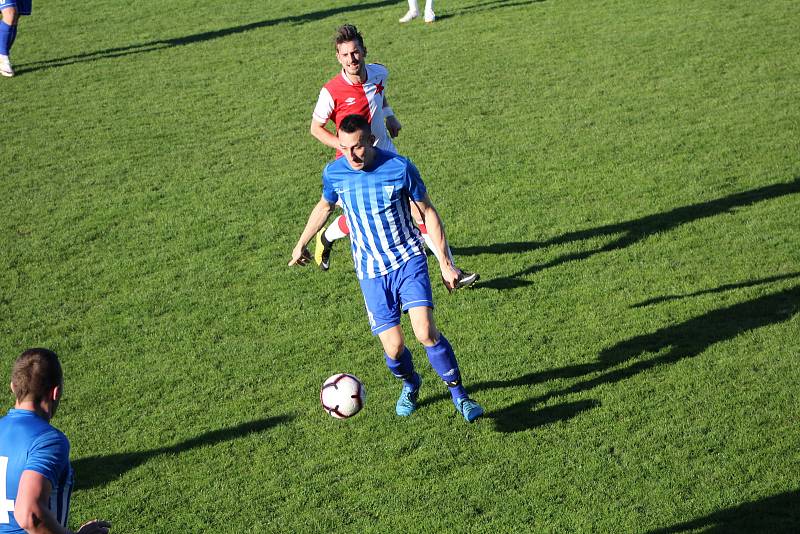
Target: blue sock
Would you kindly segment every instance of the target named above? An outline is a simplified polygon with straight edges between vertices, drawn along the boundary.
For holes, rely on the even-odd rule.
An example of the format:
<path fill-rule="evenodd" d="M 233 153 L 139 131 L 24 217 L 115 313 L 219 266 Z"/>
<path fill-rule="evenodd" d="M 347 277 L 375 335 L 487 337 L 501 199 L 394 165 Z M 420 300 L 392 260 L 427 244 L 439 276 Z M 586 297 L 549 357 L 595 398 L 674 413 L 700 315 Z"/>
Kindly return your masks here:
<path fill-rule="evenodd" d="M 405 385 L 417 390 L 420 384 L 420 378 L 418 374 L 414 372 L 414 368 L 411 353 L 406 346 L 403 352 L 397 360 L 394 360 L 384 353 L 386 364 L 389 369 L 395 377 L 403 379 Z"/>
<path fill-rule="evenodd" d="M 440 334 L 440 339 L 436 344 L 430 347 L 425 347 L 428 358 L 433 368 L 439 376 L 448 386 L 454 405 L 459 400 L 468 396 L 461 382 L 461 377 L 456 358 L 452 347 L 449 342 L 444 336 Z"/>
<path fill-rule="evenodd" d="M 9 53 L 13 45 L 17 35 L 17 30 L 18 26 L 17 25 L 13 25 L 12 27 L 11 25 L 11 35 L 8 47 Z"/>
<path fill-rule="evenodd" d="M 12 40 L 12 31 L 13 27 L 9 25 L 4 21 L 0 20 L 0 55 L 8 56 Z"/>

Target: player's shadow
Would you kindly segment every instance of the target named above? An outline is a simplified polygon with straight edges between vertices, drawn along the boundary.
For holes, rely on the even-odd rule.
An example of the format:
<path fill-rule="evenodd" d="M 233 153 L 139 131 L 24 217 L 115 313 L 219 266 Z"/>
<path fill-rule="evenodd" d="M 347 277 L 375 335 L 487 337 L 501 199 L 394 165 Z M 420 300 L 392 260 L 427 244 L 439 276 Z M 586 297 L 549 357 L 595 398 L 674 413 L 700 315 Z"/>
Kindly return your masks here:
<path fill-rule="evenodd" d="M 246 423 L 233 427 L 216 430 L 174 445 L 162 447 L 145 451 L 97 456 L 83 458 L 72 462 L 75 473 L 75 490 L 82 490 L 89 489 L 109 483 L 128 471 L 141 465 L 153 458 L 161 455 L 181 453 L 202 446 L 211 445 L 244 437 L 250 434 L 262 432 L 291 420 L 290 416 L 277 416 Z"/>
<path fill-rule="evenodd" d="M 473 13 L 479 13 L 495 9 L 521 6 L 544 2 L 546 0 L 491 0 L 489 1 L 470 5 L 441 14 L 437 14 L 437 20 L 441 21 L 456 16 L 460 16 Z"/>
<path fill-rule="evenodd" d="M 795 534 L 800 532 L 800 489 L 783 493 L 757 501 L 743 504 L 716 512 L 695 520 L 652 531 L 648 534 L 674 534 L 701 531 L 706 534 L 748 534 L 759 533 L 782 534 Z"/>
<path fill-rule="evenodd" d="M 478 392 L 500 388 L 523 387 L 559 380 L 579 378 L 577 382 L 489 414 L 499 431 L 517 431 L 532 428 L 561 419 L 568 419 L 580 412 L 593 407 L 594 401 L 545 409 L 551 412 L 535 411 L 531 409 L 552 399 L 587 391 L 601 385 L 616 383 L 654 368 L 699 355 L 712 345 L 735 337 L 745 332 L 789 320 L 800 311 L 800 285 L 727 307 L 715 310 L 684 322 L 631 338 L 602 351 L 595 361 L 527 374 L 511 380 L 487 381 L 469 385 L 469 390 Z M 424 400 L 423 405 L 445 398 L 445 396 Z"/>
<path fill-rule="evenodd" d="M 681 207 L 668 211 L 620 223 L 606 225 L 591 229 L 569 232 L 546 241 L 498 243 L 484 246 L 458 247 L 451 247 L 455 256 L 465 256 L 483 254 L 501 254 L 526 252 L 553 246 L 600 238 L 613 238 L 610 242 L 595 249 L 565 254 L 545 263 L 537 264 L 522 269 L 508 276 L 476 283 L 474 287 L 486 287 L 496 289 L 507 289 L 521 287 L 534 283 L 525 277 L 546 269 L 574 261 L 586 259 L 596 254 L 618 250 L 634 244 L 650 236 L 672 230 L 681 225 L 725 213 L 760 202 L 800 192 L 800 178 L 795 178 L 792 182 L 774 184 L 708 201 Z"/>
<path fill-rule="evenodd" d="M 526 400 L 512 405 L 495 412 L 490 413 L 489 417 L 494 420 L 496 430 L 507 433 L 528 430 L 560 421 L 569 420 L 585 411 L 599 406 L 601 402 L 594 400 L 585 400 L 554 405 L 534 411 L 531 410 L 531 402 Z"/>
<path fill-rule="evenodd" d="M 204 32 L 173 38 L 156 40 L 124 46 L 110 48 L 57 58 L 26 63 L 15 64 L 15 70 L 19 73 L 27 73 L 84 62 L 88 62 L 156 51 L 168 48 L 203 42 L 286 23 L 299 25 L 332 17 L 344 13 L 375 9 L 397 4 L 398 0 L 380 0 L 366 3 L 360 2 L 353 5 L 335 7 L 298 15 L 292 15 L 245 24 L 222 29 Z"/>
<path fill-rule="evenodd" d="M 757 286 L 800 277 L 800 272 L 790 273 L 737 283 L 727 284 L 718 287 L 685 294 L 671 295 L 662 296 L 646 300 L 631 306 L 631 308 L 638 308 L 645 307 L 669 301 L 682 299 L 696 296 L 700 296 L 722 292 L 737 289 L 753 287 Z"/>

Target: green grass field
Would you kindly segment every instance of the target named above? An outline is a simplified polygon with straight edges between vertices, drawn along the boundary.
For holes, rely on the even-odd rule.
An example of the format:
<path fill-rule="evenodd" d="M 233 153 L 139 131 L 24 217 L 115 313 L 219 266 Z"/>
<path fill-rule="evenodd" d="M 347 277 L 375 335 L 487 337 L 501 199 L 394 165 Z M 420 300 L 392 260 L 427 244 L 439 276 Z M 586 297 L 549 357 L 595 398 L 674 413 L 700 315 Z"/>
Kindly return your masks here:
<path fill-rule="evenodd" d="M 18 77 L 0 80 L 4 116 L 0 133 L 0 378 L 9 376 L 13 359 L 27 346 L 47 346 L 60 353 L 66 372 L 66 396 L 54 423 L 70 437 L 77 485 L 72 501 L 71 526 L 98 516 L 114 522 L 113 532 L 799 532 L 800 528 L 800 17 L 796 1 L 441 0 L 435 25 L 396 23 L 407 7 L 402 0 L 274 0 L 270 2 L 96 1 L 85 12 L 66 0 L 36 3 L 33 16 L 23 19 L 12 56 Z M 393 414 L 400 386 L 385 368 L 377 340 L 371 337 L 349 254 L 339 244 L 329 273 L 285 266 L 320 189 L 320 171 L 332 154 L 307 133 L 319 87 L 338 70 L 330 40 L 336 25 L 354 22 L 365 35 L 370 60 L 390 66 L 388 95 L 404 128 L 396 144 L 421 170 L 460 264 L 483 275 L 476 288 L 451 295 L 435 284 L 438 324 L 454 345 L 470 392 L 487 408 L 487 417 L 469 426 L 456 413 L 417 342 L 409 343 L 425 381 L 419 413 L 404 421 Z M 318 405 L 318 387 L 334 372 L 356 373 L 369 390 L 365 410 L 351 421 L 333 421 Z"/>

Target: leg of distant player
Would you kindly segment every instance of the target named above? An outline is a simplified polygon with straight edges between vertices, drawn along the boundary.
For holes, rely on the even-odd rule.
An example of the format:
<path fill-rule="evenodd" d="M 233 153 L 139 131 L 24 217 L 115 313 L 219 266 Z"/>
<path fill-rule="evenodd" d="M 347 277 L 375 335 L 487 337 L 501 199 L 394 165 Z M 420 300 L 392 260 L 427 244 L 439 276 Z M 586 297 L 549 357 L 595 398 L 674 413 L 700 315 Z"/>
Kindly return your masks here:
<path fill-rule="evenodd" d="M 344 215 L 339 215 L 331 225 L 317 233 L 316 240 L 315 255 L 314 253 L 316 263 L 322 270 L 327 271 L 330 266 L 330 256 L 332 248 L 334 242 L 349 236 L 349 229 Z"/>
<path fill-rule="evenodd" d="M 7 77 L 15 76 L 10 60 L 10 51 L 17 34 L 17 24 L 19 15 L 15 6 L 3 8 L 0 12 L 2 13 L 2 20 L 0 20 L 0 75 Z"/>
<path fill-rule="evenodd" d="M 432 308 L 426 306 L 412 307 L 408 311 L 414 333 L 418 340 L 425 348 L 431 366 L 448 387 L 453 402 L 456 408 L 469 423 L 483 414 L 483 408 L 477 403 L 469 398 L 462 382 L 457 360 L 452 347 L 447 339 L 435 326 Z"/>
<path fill-rule="evenodd" d="M 437 260 L 441 262 L 441 253 L 434 244 L 428 233 L 423 221 L 424 219 L 416 203 L 410 202 L 412 217 L 421 231 L 424 241 L 429 250 L 433 253 Z M 452 265 L 460 274 L 456 286 L 452 288 L 445 284 L 449 291 L 470 286 L 479 279 L 479 274 L 464 271 L 457 267 L 451 250 L 448 244 L 445 252 Z"/>
<path fill-rule="evenodd" d="M 417 0 L 408 0 L 409 9 L 405 15 L 398 21 L 401 23 L 406 23 L 418 17 L 419 11 Z M 424 22 L 435 22 L 435 15 L 433 11 L 433 0 L 426 0 L 426 3 L 424 13 Z"/>

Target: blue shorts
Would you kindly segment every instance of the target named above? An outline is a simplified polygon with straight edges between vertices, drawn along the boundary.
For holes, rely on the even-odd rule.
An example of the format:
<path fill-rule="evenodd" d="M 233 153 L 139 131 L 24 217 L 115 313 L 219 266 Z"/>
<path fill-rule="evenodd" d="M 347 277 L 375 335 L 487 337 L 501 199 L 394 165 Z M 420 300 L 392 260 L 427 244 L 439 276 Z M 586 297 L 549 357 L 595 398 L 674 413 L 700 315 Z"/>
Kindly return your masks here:
<path fill-rule="evenodd" d="M 16 7 L 17 11 L 19 15 L 30 15 L 32 10 L 32 0 L 0 0 L 0 10 L 11 7 Z"/>
<path fill-rule="evenodd" d="M 400 324 L 401 312 L 407 312 L 410 308 L 423 306 L 433 308 L 432 290 L 428 270 L 427 257 L 423 255 L 418 255 L 413 257 L 398 269 L 385 275 L 370 279 L 364 279 L 359 281 L 364 298 L 372 333 L 376 335 L 388 329 Z"/>

